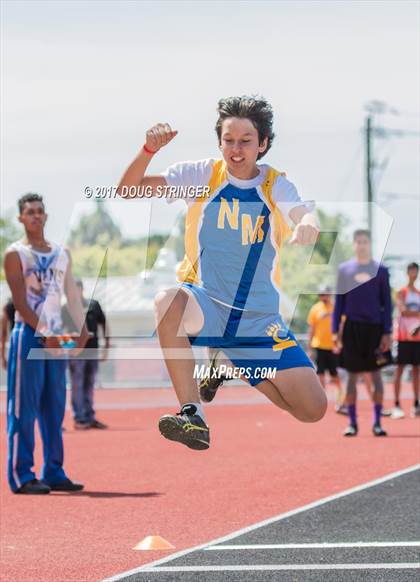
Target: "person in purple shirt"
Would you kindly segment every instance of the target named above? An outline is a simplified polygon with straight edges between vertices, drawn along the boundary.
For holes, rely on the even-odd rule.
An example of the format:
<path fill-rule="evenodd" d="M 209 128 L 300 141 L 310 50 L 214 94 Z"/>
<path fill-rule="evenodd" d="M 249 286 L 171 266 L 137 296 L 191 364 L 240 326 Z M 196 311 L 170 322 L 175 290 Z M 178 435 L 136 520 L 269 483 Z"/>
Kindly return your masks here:
<path fill-rule="evenodd" d="M 355 258 L 341 264 L 338 271 L 336 298 L 333 316 L 332 328 L 336 351 L 340 354 L 340 365 L 348 371 L 347 398 L 349 425 L 344 432 L 344 436 L 356 436 L 358 431 L 356 408 L 356 385 L 358 373 L 370 371 L 374 385 L 374 411 L 373 434 L 377 436 L 387 436 L 381 425 L 381 415 L 383 399 L 383 384 L 380 371 L 381 367 L 391 362 L 392 305 L 388 269 L 374 261 L 371 255 L 371 236 L 369 231 L 359 229 L 354 232 L 353 239 Z"/>

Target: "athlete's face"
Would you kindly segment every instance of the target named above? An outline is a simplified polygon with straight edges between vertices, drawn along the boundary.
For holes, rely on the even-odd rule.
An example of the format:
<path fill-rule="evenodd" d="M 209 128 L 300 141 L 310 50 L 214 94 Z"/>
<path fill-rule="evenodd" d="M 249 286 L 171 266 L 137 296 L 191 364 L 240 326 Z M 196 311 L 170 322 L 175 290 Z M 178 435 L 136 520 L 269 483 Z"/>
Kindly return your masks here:
<path fill-rule="evenodd" d="M 407 269 L 408 278 L 409 280 L 409 284 L 413 285 L 415 283 L 418 276 L 418 269 L 415 267 L 411 267 L 413 268 Z"/>
<path fill-rule="evenodd" d="M 27 233 L 32 234 L 38 234 L 43 232 L 43 229 L 47 219 L 47 215 L 45 211 L 44 207 L 42 203 L 38 201 L 31 202 L 26 202 L 20 215 L 18 219 L 23 225 Z"/>
<path fill-rule="evenodd" d="M 371 256 L 371 242 L 368 236 L 364 235 L 357 235 L 354 241 L 353 245 L 355 253 L 357 259 L 363 261 L 370 260 Z"/>
<path fill-rule="evenodd" d="M 228 170 L 232 175 L 240 179 L 250 179 L 255 177 L 259 174 L 256 165 L 258 154 L 264 152 L 267 146 L 267 138 L 260 144 L 257 130 L 249 119 L 231 117 L 223 121 L 221 132 L 221 138 L 219 147 L 227 164 Z"/>

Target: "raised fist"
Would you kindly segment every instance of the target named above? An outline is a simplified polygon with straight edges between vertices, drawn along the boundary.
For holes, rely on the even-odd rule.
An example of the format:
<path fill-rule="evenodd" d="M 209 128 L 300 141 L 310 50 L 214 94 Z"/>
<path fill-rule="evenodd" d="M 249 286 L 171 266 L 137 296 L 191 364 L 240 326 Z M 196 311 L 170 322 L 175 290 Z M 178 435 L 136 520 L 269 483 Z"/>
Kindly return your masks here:
<path fill-rule="evenodd" d="M 150 128 L 146 133 L 146 141 L 145 145 L 148 151 L 155 153 L 170 142 L 177 134 L 178 132 L 172 130 L 169 124 L 165 123 L 160 123 Z"/>
<path fill-rule="evenodd" d="M 299 223 L 295 228 L 291 239 L 289 244 L 311 245 L 315 244 L 318 238 L 319 234 L 319 230 L 314 226 L 310 224 L 305 224 Z"/>

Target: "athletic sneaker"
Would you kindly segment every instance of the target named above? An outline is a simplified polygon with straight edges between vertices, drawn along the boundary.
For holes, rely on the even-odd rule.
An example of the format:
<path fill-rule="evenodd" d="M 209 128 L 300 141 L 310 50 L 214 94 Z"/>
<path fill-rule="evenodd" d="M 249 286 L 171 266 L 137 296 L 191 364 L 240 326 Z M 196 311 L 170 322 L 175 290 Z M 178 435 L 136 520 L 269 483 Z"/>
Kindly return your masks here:
<path fill-rule="evenodd" d="M 416 405 L 418 406 L 413 406 L 411 410 L 411 416 L 414 417 L 419 417 L 420 415 L 420 405 Z"/>
<path fill-rule="evenodd" d="M 210 440 L 209 432 L 209 428 L 201 417 L 195 413 L 198 411 L 194 405 L 188 404 L 183 406 L 180 412 L 175 415 L 164 415 L 159 420 L 159 429 L 162 435 L 167 439 L 179 442 L 194 450 L 201 450 L 208 449 Z"/>
<path fill-rule="evenodd" d="M 373 431 L 374 436 L 387 436 L 387 434 L 385 430 L 378 424 L 374 424 L 372 428 L 372 433 Z"/>
<path fill-rule="evenodd" d="M 391 417 L 392 415 L 392 410 L 394 409 L 389 409 L 383 408 L 381 411 L 381 416 L 384 417 Z"/>
<path fill-rule="evenodd" d="M 401 419 L 405 417 L 405 414 L 401 407 L 397 406 L 396 406 L 392 409 L 391 418 L 394 419 Z"/>
<path fill-rule="evenodd" d="M 75 421 L 74 424 L 74 429 L 77 430 L 87 430 L 91 428 L 91 426 L 89 422 L 81 422 Z"/>
<path fill-rule="evenodd" d="M 18 494 L 37 495 L 42 494 L 46 494 L 50 493 L 51 489 L 48 485 L 41 481 L 37 479 L 32 479 L 24 484 L 18 489 L 14 493 Z"/>
<path fill-rule="evenodd" d="M 83 490 L 84 486 L 82 483 L 75 482 L 68 478 L 58 483 L 49 485 L 52 491 L 69 492 L 75 492 Z"/>
<path fill-rule="evenodd" d="M 343 433 L 343 436 L 350 437 L 356 436 L 358 432 L 358 426 L 356 425 L 349 425 L 345 430 Z"/>
<path fill-rule="evenodd" d="M 103 430 L 109 428 L 107 427 L 109 426 L 104 423 L 95 419 L 89 423 L 89 427 L 91 428 Z"/>
<path fill-rule="evenodd" d="M 336 405 L 335 407 L 335 411 L 337 414 L 348 415 L 348 407 L 345 405 Z"/>
<path fill-rule="evenodd" d="M 211 402 L 214 398 L 219 387 L 228 379 L 225 375 L 220 377 L 217 373 L 217 357 L 221 352 L 220 350 L 215 352 L 209 363 L 209 377 L 204 379 L 200 381 L 199 387 L 200 399 L 205 402 Z M 216 377 L 212 377 L 214 372 Z"/>

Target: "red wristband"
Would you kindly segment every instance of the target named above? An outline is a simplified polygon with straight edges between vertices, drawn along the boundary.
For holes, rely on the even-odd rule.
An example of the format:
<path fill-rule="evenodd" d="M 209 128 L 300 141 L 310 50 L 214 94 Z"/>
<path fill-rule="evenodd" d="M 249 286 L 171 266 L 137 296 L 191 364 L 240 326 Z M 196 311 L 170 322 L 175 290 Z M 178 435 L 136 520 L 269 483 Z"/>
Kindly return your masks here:
<path fill-rule="evenodd" d="M 143 148 L 146 153 L 153 155 L 158 152 L 155 151 L 151 151 L 153 150 L 148 149 L 146 145 L 143 145 Z"/>

